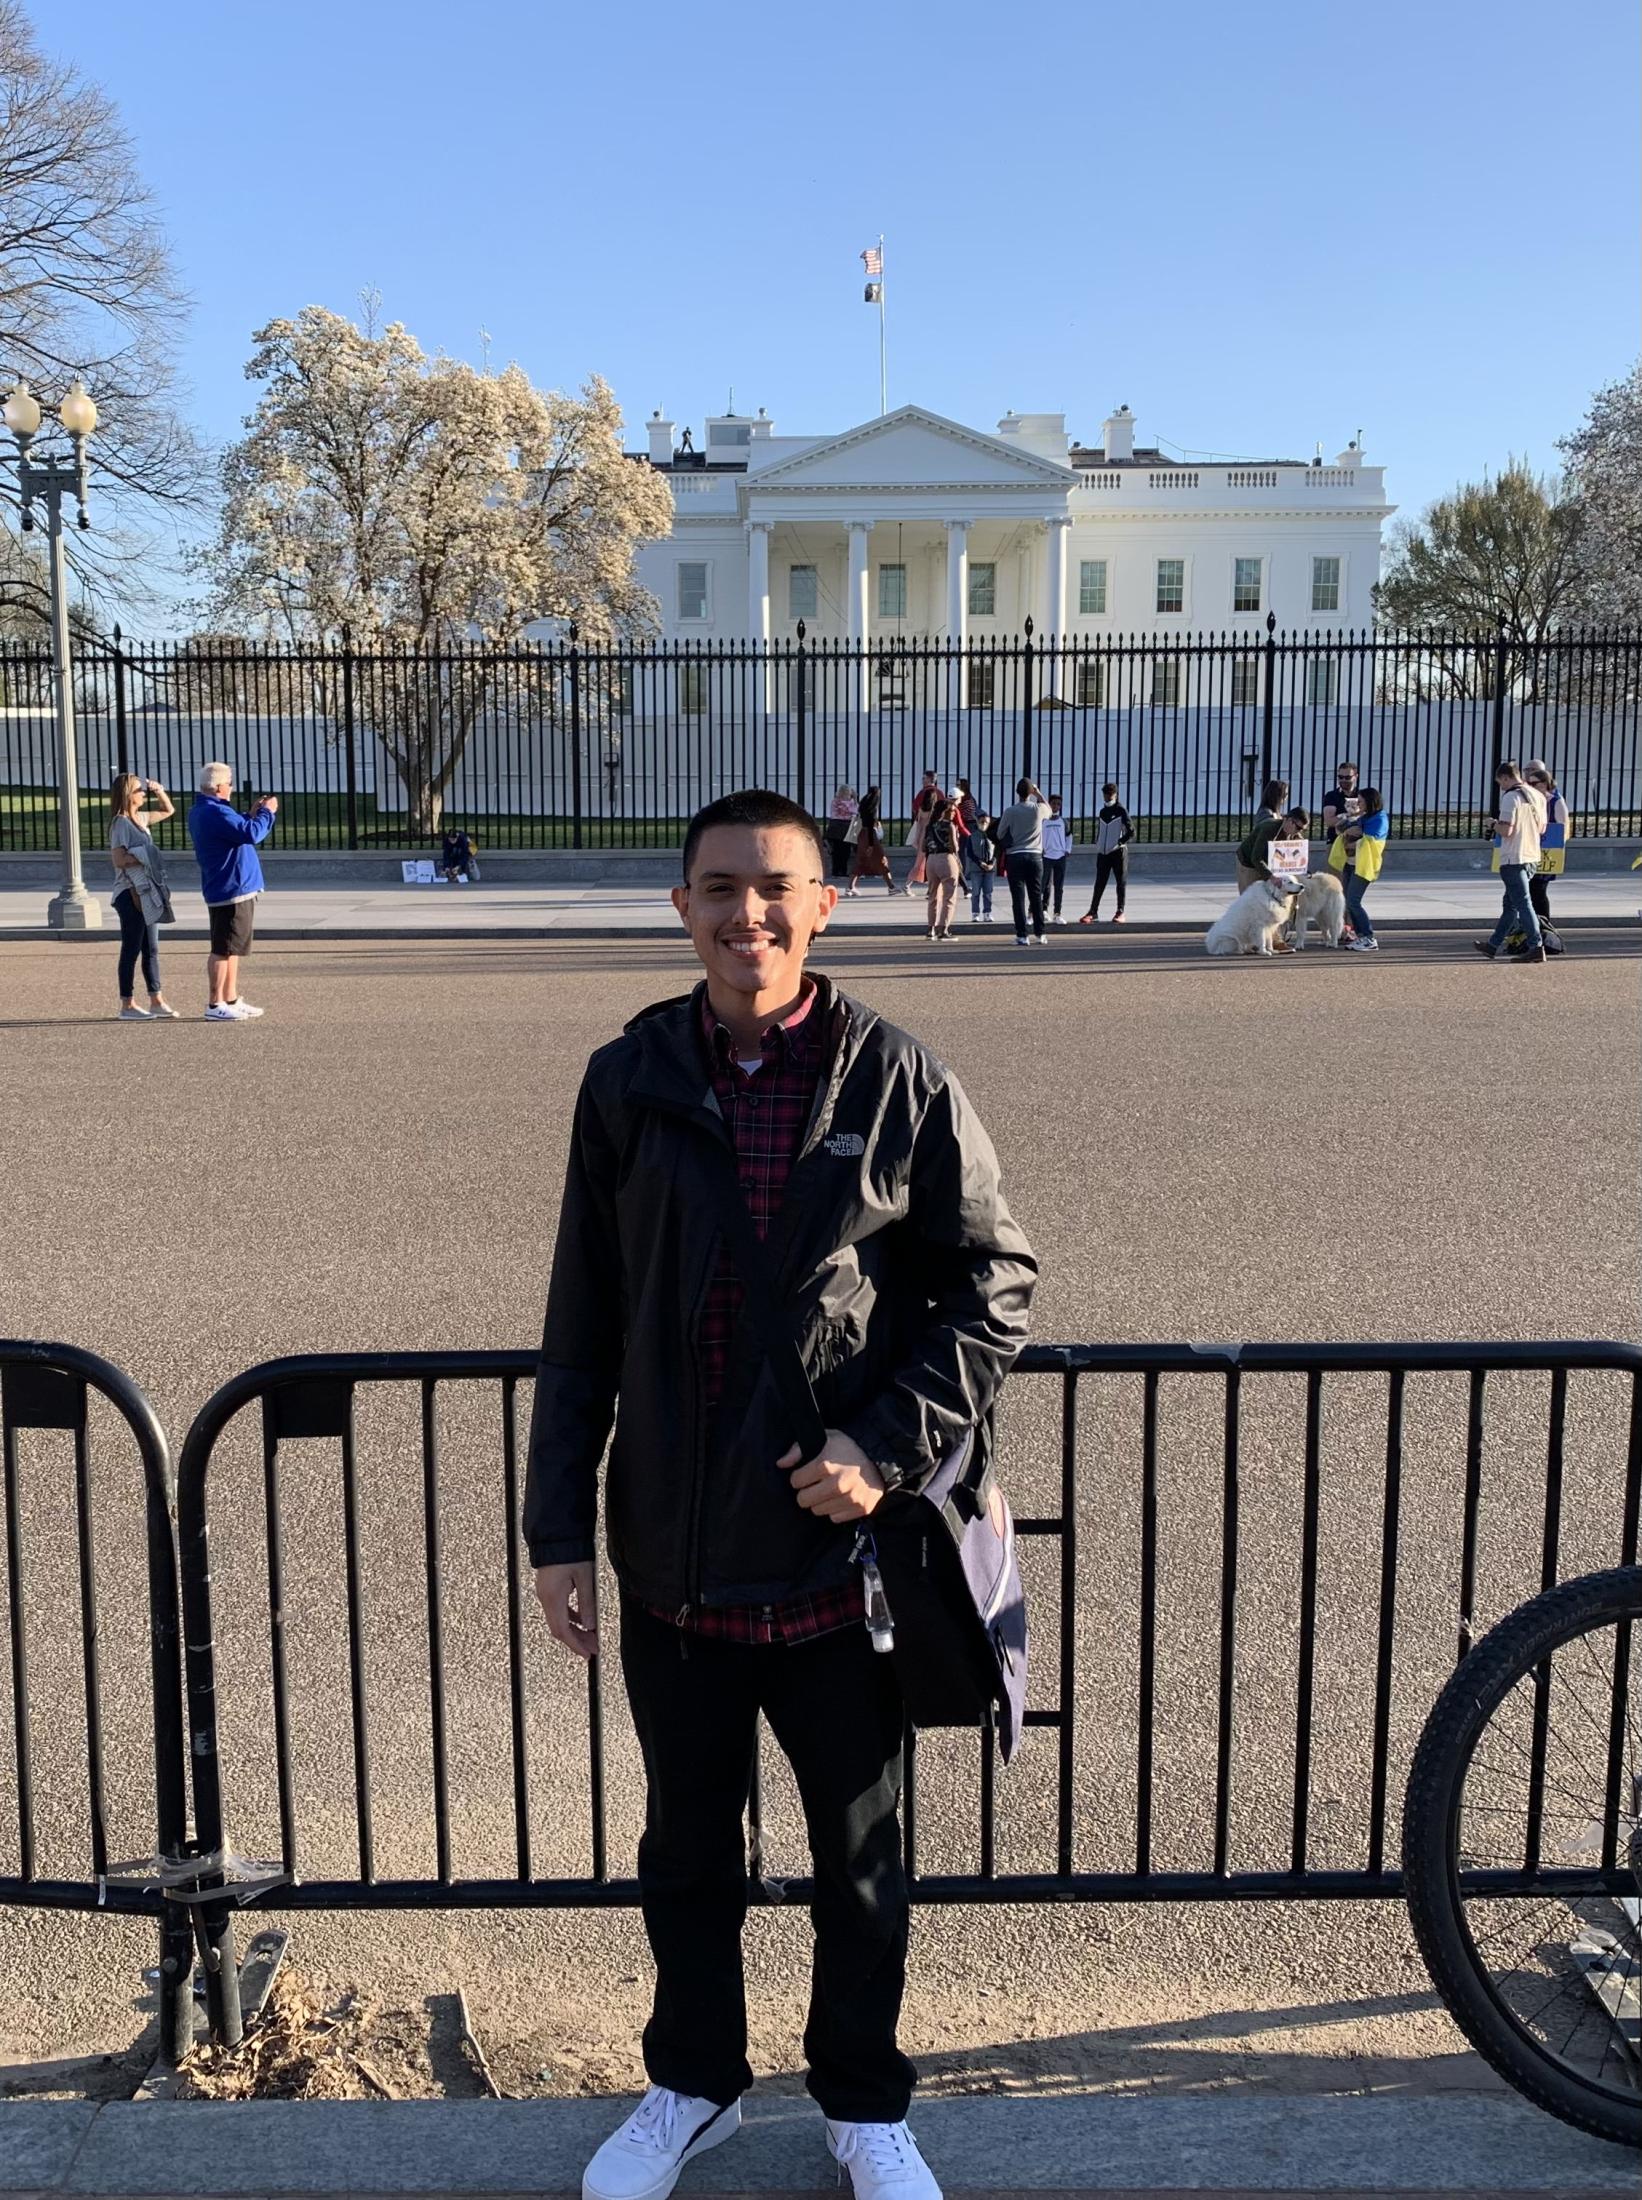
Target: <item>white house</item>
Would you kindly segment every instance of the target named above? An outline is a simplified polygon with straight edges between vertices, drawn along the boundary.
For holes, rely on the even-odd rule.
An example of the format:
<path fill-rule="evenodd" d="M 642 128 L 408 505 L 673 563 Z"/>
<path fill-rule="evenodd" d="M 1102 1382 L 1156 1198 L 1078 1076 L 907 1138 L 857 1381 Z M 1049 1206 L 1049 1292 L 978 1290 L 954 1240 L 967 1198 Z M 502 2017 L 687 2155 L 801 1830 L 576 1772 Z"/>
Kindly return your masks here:
<path fill-rule="evenodd" d="M 925 636 L 976 642 L 1019 634 L 1030 615 L 1039 638 L 1261 631 L 1270 612 L 1284 630 L 1341 631 L 1370 625 L 1387 504 L 1381 468 L 1366 465 L 1354 442 L 1331 464 L 1293 460 L 1183 463 L 1134 442 L 1134 418 L 1126 404 L 1107 418 L 1099 448 L 1073 443 L 1060 413 L 1007 414 L 989 434 L 907 405 L 835 436 L 778 436 L 766 415 L 709 417 L 702 447 L 658 413 L 649 423 L 648 461 L 667 476 L 676 504 L 672 536 L 639 552 L 639 575 L 660 602 L 665 640 L 782 640 L 803 620 L 813 640 Z"/>

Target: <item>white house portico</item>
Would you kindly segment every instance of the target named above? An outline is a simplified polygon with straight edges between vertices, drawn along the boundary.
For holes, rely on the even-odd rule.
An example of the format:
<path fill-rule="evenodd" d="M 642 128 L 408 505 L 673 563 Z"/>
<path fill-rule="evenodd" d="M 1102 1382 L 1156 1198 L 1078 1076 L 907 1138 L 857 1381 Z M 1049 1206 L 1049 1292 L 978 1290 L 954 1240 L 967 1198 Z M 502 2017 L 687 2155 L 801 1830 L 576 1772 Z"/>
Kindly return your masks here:
<path fill-rule="evenodd" d="M 672 536 L 639 552 L 639 577 L 657 596 L 668 641 L 790 638 L 801 619 L 815 640 L 929 636 L 960 643 L 1020 633 L 1028 616 L 1044 639 L 1263 627 L 1268 611 L 1286 628 L 1368 626 L 1387 504 L 1381 469 L 1364 466 L 1354 444 L 1330 467 L 1318 459 L 1184 463 L 1134 443 L 1134 419 L 1125 406 L 1107 418 L 1102 446 L 1074 444 L 1060 414 L 1008 414 L 990 434 L 907 405 L 834 437 L 778 437 L 766 416 L 709 418 L 703 450 L 658 415 L 650 424 L 648 461 L 668 476 L 676 507 Z"/>

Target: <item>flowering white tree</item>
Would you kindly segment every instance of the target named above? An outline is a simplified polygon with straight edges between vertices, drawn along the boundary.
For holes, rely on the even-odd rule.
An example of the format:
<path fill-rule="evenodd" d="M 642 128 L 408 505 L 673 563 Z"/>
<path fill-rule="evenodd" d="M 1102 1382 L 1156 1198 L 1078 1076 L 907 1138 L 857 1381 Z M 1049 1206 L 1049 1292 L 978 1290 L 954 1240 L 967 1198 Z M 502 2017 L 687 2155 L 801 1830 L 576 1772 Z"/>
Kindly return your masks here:
<path fill-rule="evenodd" d="M 595 376 L 578 397 L 537 390 L 517 365 L 492 375 L 442 356 L 429 358 L 403 326 L 363 327 L 317 306 L 258 330 L 246 377 L 262 388 L 245 436 L 224 459 L 225 508 L 212 562 L 216 614 L 297 643 L 335 643 L 348 628 L 355 648 L 371 656 L 368 710 L 423 832 L 436 829 L 451 778 L 497 678 L 497 656 L 538 620 L 572 620 L 593 643 L 652 631 L 657 607 L 633 575 L 636 545 L 669 531 L 672 499 L 658 474 L 623 454 L 620 413 L 609 387 Z"/>
<path fill-rule="evenodd" d="M 1642 367 L 1640 363 L 1626 376 L 1597 393 L 1582 428 L 1559 444 L 1582 514 L 1578 607 L 1589 619 L 1642 624 Z"/>

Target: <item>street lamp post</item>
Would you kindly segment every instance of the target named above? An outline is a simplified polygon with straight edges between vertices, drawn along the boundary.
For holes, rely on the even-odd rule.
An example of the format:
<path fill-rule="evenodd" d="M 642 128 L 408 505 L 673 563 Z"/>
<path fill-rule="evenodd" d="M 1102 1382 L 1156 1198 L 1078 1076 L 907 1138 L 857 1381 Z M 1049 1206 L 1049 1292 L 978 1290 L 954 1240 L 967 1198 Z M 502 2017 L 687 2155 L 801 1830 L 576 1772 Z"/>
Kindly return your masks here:
<path fill-rule="evenodd" d="M 63 493 L 73 492 L 80 528 L 88 528 L 86 443 L 97 425 L 96 407 L 77 377 L 60 407 L 59 417 L 74 452 L 70 460 L 30 458 L 30 448 L 43 420 L 39 401 L 21 378 L 4 403 L 3 416 L 17 442 L 22 529 L 33 529 L 35 499 L 45 502 L 48 535 L 54 696 L 58 747 L 62 887 L 48 906 L 48 923 L 54 930 L 81 931 L 102 925 L 102 905 L 86 891 L 81 870 L 79 796 L 75 741 L 66 562 L 63 544 Z"/>

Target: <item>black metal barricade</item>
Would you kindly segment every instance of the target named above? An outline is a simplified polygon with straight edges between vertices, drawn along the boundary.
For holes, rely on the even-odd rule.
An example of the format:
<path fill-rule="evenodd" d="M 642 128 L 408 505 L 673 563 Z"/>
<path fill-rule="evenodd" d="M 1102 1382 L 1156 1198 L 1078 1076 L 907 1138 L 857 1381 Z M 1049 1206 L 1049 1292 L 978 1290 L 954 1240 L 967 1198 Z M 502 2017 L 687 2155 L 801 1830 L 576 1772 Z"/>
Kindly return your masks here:
<path fill-rule="evenodd" d="M 4 1461 L 5 1555 L 16 1869 L 7 1873 L 0 1848 L 0 1905 L 154 1917 L 160 1928 L 158 1983 L 161 2059 L 174 2062 L 191 2038 L 192 1929 L 183 1896 L 197 1869 L 189 1845 L 172 1465 L 165 1436 L 146 1398 L 128 1376 L 92 1353 L 60 1343 L 0 1340 L 0 1461 Z M 99 1590 L 93 1505 L 100 1483 L 93 1464 L 89 1401 L 95 1393 L 121 1418 L 137 1450 L 143 1473 L 156 1841 L 154 1857 L 127 1864 L 110 1861 Z M 72 1877 L 42 1871 L 35 1755 L 40 1718 L 31 1699 L 31 1633 L 45 1635 L 45 1615 L 28 1597 L 32 1535 L 26 1514 L 21 1437 L 30 1432 L 63 1432 L 72 1436 L 72 1512 L 84 1743 L 85 1870 Z M 52 1706 L 53 1730 L 61 1722 L 61 1707 Z"/>
<path fill-rule="evenodd" d="M 979 1735 L 977 1842 L 969 1869 L 954 1868 L 956 1736 L 910 1737 L 904 1844 L 914 1899 L 922 1903 L 1393 1898 L 1401 1882 L 1387 1855 L 1395 1772 L 1442 1677 L 1494 1609 L 1570 1570 L 1635 1558 L 1642 1469 L 1642 1351 L 1597 1341 L 1558 1344 L 1033 1346 L 1008 1391 L 1001 1452 L 1038 1601 L 1036 1689 L 1027 1724 L 1056 1734 L 1052 1769 L 1040 1755 L 1039 1857 L 1001 1817 L 991 1734 Z M 279 1910 L 620 1906 L 637 1901 L 636 1881 L 613 1871 L 600 1668 L 586 1673 L 585 1793 L 562 1740 L 547 1767 L 532 1763 L 531 1623 L 517 1526 L 522 1472 L 518 1394 L 534 1363 L 522 1352 L 290 1357 L 248 1370 L 217 1391 L 190 1428 L 179 1467 L 178 1514 L 197 1846 L 214 1868 L 200 1883 L 213 2031 L 238 2036 L 231 1916 L 241 1902 L 271 1893 Z M 235 1667 L 239 1696 L 267 1693 L 279 1859 L 245 1868 L 230 1849 L 230 1820 L 254 1817 L 241 1756 L 225 1729 L 207 1517 L 218 1443 L 251 1404 L 259 1406 L 268 1665 Z M 395 1536 L 392 1618 L 402 1623 L 407 1569 L 419 1573 L 416 1662 L 425 1664 L 425 1738 L 394 1702 L 394 1821 L 432 1825 L 432 1872 L 381 1867 L 378 1789 L 368 1577 L 373 1517 Z M 332 1641 L 346 1653 L 346 1711 L 337 1740 L 353 1789 L 341 1805 L 309 1737 L 324 1707 L 291 1687 L 292 1639 L 324 1585 L 289 1566 L 290 1446 L 317 1441 L 336 1459 L 328 1527 L 315 1526 L 316 1480 L 303 1466 L 302 1547 L 339 1571 Z M 493 1747 L 480 1748 L 450 1706 L 445 1630 L 489 1608 L 508 1701 Z M 468 1385 L 494 1396 L 473 1466 L 451 1471 L 441 1412 Z M 486 1801 L 451 1771 L 456 1741 L 479 1788 L 491 1776 L 489 1868 L 465 1870 L 452 1805 Z M 533 1832 L 544 1777 L 556 1803 L 553 1840 L 565 1844 L 572 1814 L 587 1827 L 582 1869 L 548 1869 Z M 802 1899 L 808 1882 L 772 1873 L 755 1781 L 749 1854 L 753 1900 Z M 367 1473 L 360 1447 L 360 1402 L 384 1405 L 388 1471 Z M 1172 1723 L 1197 1718 L 1202 1750 L 1159 1752 L 1165 1697 Z M 1084 1487 L 1079 1408 L 1099 1392 L 1098 1457 Z M 933 1817 L 920 1804 L 919 1760 L 936 1752 L 944 1785 Z M 304 1869 L 304 1821 L 320 1805 L 328 1821 L 319 1864 Z M 1053 1469 L 1015 1460 L 1042 1425 L 1059 1454 Z M 1343 1440 L 1325 1474 L 1325 1407 Z M 1425 1644 L 1418 1672 L 1399 1643 L 1405 1629 Z M 1084 1819 L 1099 1804 L 1100 1854 Z M 411 1645 L 396 1636 L 395 1680 Z M 230 1608 L 245 1621 L 248 1583 Z M 257 1473 L 235 1501 L 242 1519 Z"/>

